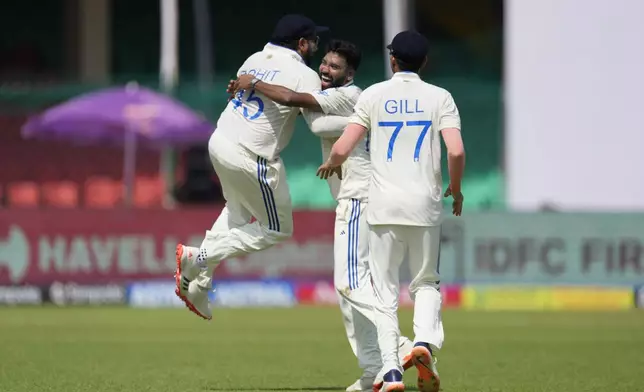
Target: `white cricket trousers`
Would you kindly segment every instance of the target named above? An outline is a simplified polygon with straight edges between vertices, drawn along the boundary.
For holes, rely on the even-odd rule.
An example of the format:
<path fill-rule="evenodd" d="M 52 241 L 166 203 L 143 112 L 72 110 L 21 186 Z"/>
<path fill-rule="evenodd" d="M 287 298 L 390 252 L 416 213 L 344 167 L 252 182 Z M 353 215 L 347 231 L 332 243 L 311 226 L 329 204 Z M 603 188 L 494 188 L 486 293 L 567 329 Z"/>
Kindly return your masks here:
<path fill-rule="evenodd" d="M 350 345 L 358 360 L 358 364 L 363 370 L 365 376 L 375 377 L 382 368 L 382 357 L 378 344 L 378 333 L 376 327 L 374 309 L 376 302 L 369 269 L 369 226 L 366 221 L 366 210 L 369 204 L 355 199 L 343 199 L 338 202 L 336 210 L 334 241 L 334 284 L 338 297 L 347 336 Z M 397 345 L 401 345 L 409 340 L 405 337 L 401 337 Z"/>
<path fill-rule="evenodd" d="M 208 145 L 209 153 L 213 166 L 219 178 L 226 204 L 212 228 L 208 230 L 200 247 L 198 262 L 204 269 L 197 279 L 199 285 L 206 288 L 211 288 L 213 270 L 225 259 L 263 250 L 289 238 L 293 230 L 292 205 L 286 178 L 286 173 L 281 158 L 271 161 L 258 156 L 242 146 L 215 131 L 211 137 Z"/>
<path fill-rule="evenodd" d="M 413 320 L 415 343 L 421 342 L 428 343 L 433 350 L 440 350 L 444 340 L 444 335 L 441 314 L 442 299 L 439 287 L 440 226 L 428 227 L 393 225 L 371 225 L 369 243 L 371 254 L 369 265 L 372 276 L 376 300 L 375 317 L 378 334 L 378 340 L 382 356 L 383 367 L 385 371 L 396 369 L 402 371 L 398 359 L 398 341 L 400 334 L 397 314 L 399 293 L 399 271 L 403 258 L 407 257 L 412 279 L 409 290 L 414 303 L 414 316 Z"/>

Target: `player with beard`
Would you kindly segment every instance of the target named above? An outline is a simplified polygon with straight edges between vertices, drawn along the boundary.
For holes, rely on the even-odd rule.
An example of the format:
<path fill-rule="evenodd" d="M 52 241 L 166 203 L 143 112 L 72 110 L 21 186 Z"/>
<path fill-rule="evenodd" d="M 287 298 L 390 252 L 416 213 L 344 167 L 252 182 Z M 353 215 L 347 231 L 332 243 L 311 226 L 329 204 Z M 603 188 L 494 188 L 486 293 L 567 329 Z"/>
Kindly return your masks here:
<path fill-rule="evenodd" d="M 357 148 L 342 167 L 338 177 L 331 177 L 327 180 L 333 196 L 337 201 L 334 242 L 334 284 L 339 300 L 348 339 L 363 371 L 362 377 L 346 389 L 350 392 L 372 390 L 372 385 L 382 383 L 379 375 L 382 365 L 374 316 L 373 306 L 375 299 L 370 280 L 371 276 L 368 267 L 368 226 L 365 220 L 371 168 L 368 141 Z M 321 137 L 323 160 L 328 159 L 334 141 L 342 134 L 362 90 L 354 84 L 354 78 L 361 61 L 361 53 L 355 45 L 347 41 L 333 40 L 329 44 L 319 69 L 322 90 L 311 93 L 300 93 L 275 84 L 257 80 L 252 75 L 241 75 L 237 81 L 231 81 L 229 92 L 250 88 L 276 102 L 286 106 L 305 108 L 304 116 L 312 132 Z M 411 367 L 410 353 L 413 345 L 409 339 L 401 336 L 399 351 L 405 358 L 400 359 L 404 368 Z"/>
<path fill-rule="evenodd" d="M 418 371 L 417 385 L 420 392 L 439 392 L 440 380 L 433 355 L 442 348 L 445 338 L 441 314 L 442 300 L 439 269 L 441 225 L 444 217 L 443 198 L 452 196 L 452 214 L 461 216 L 463 204 L 461 185 L 465 164 L 465 152 L 462 139 L 460 114 L 452 96 L 447 90 L 423 81 L 419 75 L 420 70 L 427 64 L 428 42 L 424 36 L 412 29 L 398 33 L 389 45 L 391 69 L 395 75 L 389 80 L 375 84 L 364 91 L 356 105 L 348 126 L 333 147 L 329 159 L 317 170 L 320 178 L 327 178 L 341 167 L 353 149 L 362 145 L 365 138 L 372 143 L 371 160 L 372 170 L 369 194 L 370 207 L 367 219 L 369 226 L 369 245 L 372 252 L 369 263 L 377 303 L 374 307 L 378 336 L 385 372 L 383 386 L 374 386 L 374 392 L 405 391 L 399 357 L 399 327 L 398 323 L 399 273 L 402 262 L 406 257 L 412 278 L 409 289 L 414 305 L 414 323 L 415 343 L 412 352 L 413 362 Z M 441 137 L 446 147 L 450 185 L 443 194 L 441 170 Z"/>
<path fill-rule="evenodd" d="M 191 311 L 210 321 L 212 314 L 207 294 L 211 287 L 212 272 L 222 260 L 263 250 L 289 238 L 293 230 L 292 207 L 285 171 L 280 155 L 291 139 L 299 109 L 283 105 L 253 89 L 239 90 L 222 113 L 208 145 L 211 161 L 220 181 L 226 204 L 212 228 L 208 230 L 200 247 L 178 245 L 176 252 L 176 295 L 180 297 Z M 321 86 L 319 76 L 307 66 L 318 47 L 319 34 L 329 28 L 317 26 L 307 17 L 300 15 L 286 15 L 279 20 L 270 41 L 263 50 L 250 56 L 238 70 L 238 75 L 251 74 L 255 83 L 261 80 L 284 86 L 299 92 L 319 91 Z"/>

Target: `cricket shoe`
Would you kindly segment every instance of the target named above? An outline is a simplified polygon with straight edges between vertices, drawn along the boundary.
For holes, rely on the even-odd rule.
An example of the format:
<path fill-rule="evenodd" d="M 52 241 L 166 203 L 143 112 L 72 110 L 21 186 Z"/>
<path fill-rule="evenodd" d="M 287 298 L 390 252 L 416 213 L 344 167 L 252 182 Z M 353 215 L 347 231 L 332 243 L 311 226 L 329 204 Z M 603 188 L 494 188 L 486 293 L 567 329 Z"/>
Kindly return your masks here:
<path fill-rule="evenodd" d="M 374 376 L 363 375 L 360 379 L 356 380 L 352 385 L 346 388 L 346 392 L 352 392 L 371 391 L 375 382 L 376 377 Z"/>
<path fill-rule="evenodd" d="M 212 320 L 212 313 L 208 296 L 208 289 L 202 287 L 194 280 L 189 283 L 187 293 L 182 299 L 190 311 L 202 318 L 206 320 Z"/>
<path fill-rule="evenodd" d="M 412 341 L 405 337 L 402 338 L 399 346 L 400 362 L 404 372 L 413 366 L 412 354 L 412 350 L 414 346 Z M 374 380 L 374 385 L 381 389 L 383 380 L 384 369 L 379 372 Z M 353 385 L 355 385 L 361 380 L 359 380 Z"/>
<path fill-rule="evenodd" d="M 436 366 L 436 362 L 432 356 L 427 344 L 417 342 L 412 351 L 412 360 L 414 365 L 418 371 L 417 383 L 419 392 L 438 392 L 440 387 L 440 380 Z"/>
<path fill-rule="evenodd" d="M 404 338 L 399 347 L 399 354 L 401 355 L 400 359 L 400 363 L 404 372 L 413 366 L 412 353 L 414 346 L 413 342 L 407 338 Z"/>
<path fill-rule="evenodd" d="M 405 388 L 403 381 L 402 374 L 399 370 L 395 369 L 386 372 L 383 376 L 383 382 L 379 384 L 374 384 L 372 388 L 373 392 L 404 392 Z"/>
<path fill-rule="evenodd" d="M 197 306 L 192 299 L 197 300 L 201 299 L 197 292 L 190 293 L 189 287 L 192 282 L 200 272 L 200 269 L 196 262 L 199 249 L 194 247 L 189 247 L 178 243 L 176 250 L 176 263 L 175 280 L 176 286 L 175 293 L 185 304 L 191 311 L 207 319 L 211 319 L 197 310 Z M 207 291 L 205 296 L 207 304 Z"/>

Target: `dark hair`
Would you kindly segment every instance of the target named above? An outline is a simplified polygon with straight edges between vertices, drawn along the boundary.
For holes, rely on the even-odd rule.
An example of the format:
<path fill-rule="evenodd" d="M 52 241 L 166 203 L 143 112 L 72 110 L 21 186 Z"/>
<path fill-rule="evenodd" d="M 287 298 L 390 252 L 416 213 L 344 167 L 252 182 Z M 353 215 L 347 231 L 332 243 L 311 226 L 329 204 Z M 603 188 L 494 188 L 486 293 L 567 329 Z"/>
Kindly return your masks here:
<path fill-rule="evenodd" d="M 326 48 L 326 53 L 333 52 L 338 54 L 344 58 L 348 66 L 357 71 L 360 65 L 362 56 L 360 49 L 354 44 L 348 41 L 340 40 L 331 40 Z"/>
<path fill-rule="evenodd" d="M 418 73 L 423 64 L 424 60 L 424 59 L 420 61 L 416 61 L 412 63 L 403 61 L 399 59 L 394 56 L 395 59 L 397 64 L 400 71 L 405 72 L 409 72 Z"/>
<path fill-rule="evenodd" d="M 298 48 L 300 39 L 311 40 L 313 40 L 317 38 L 316 36 L 304 36 L 299 38 L 290 40 L 271 39 L 269 42 L 272 44 L 296 51 Z"/>

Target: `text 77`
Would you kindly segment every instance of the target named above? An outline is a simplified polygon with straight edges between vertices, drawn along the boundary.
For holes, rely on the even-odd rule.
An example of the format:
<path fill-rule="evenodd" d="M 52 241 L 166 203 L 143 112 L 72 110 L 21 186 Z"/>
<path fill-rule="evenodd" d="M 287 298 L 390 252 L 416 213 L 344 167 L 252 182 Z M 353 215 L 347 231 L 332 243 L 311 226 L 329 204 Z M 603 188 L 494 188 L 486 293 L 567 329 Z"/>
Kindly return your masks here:
<path fill-rule="evenodd" d="M 378 122 L 379 127 L 393 127 L 394 129 L 388 144 L 387 155 L 387 161 L 391 161 L 395 142 L 400 132 L 404 126 L 411 127 L 423 127 L 416 143 L 413 156 L 415 162 L 419 161 L 420 152 L 424 139 L 432 124 L 432 121 L 422 120 L 418 121 L 407 121 L 406 123 L 402 121 Z"/>

